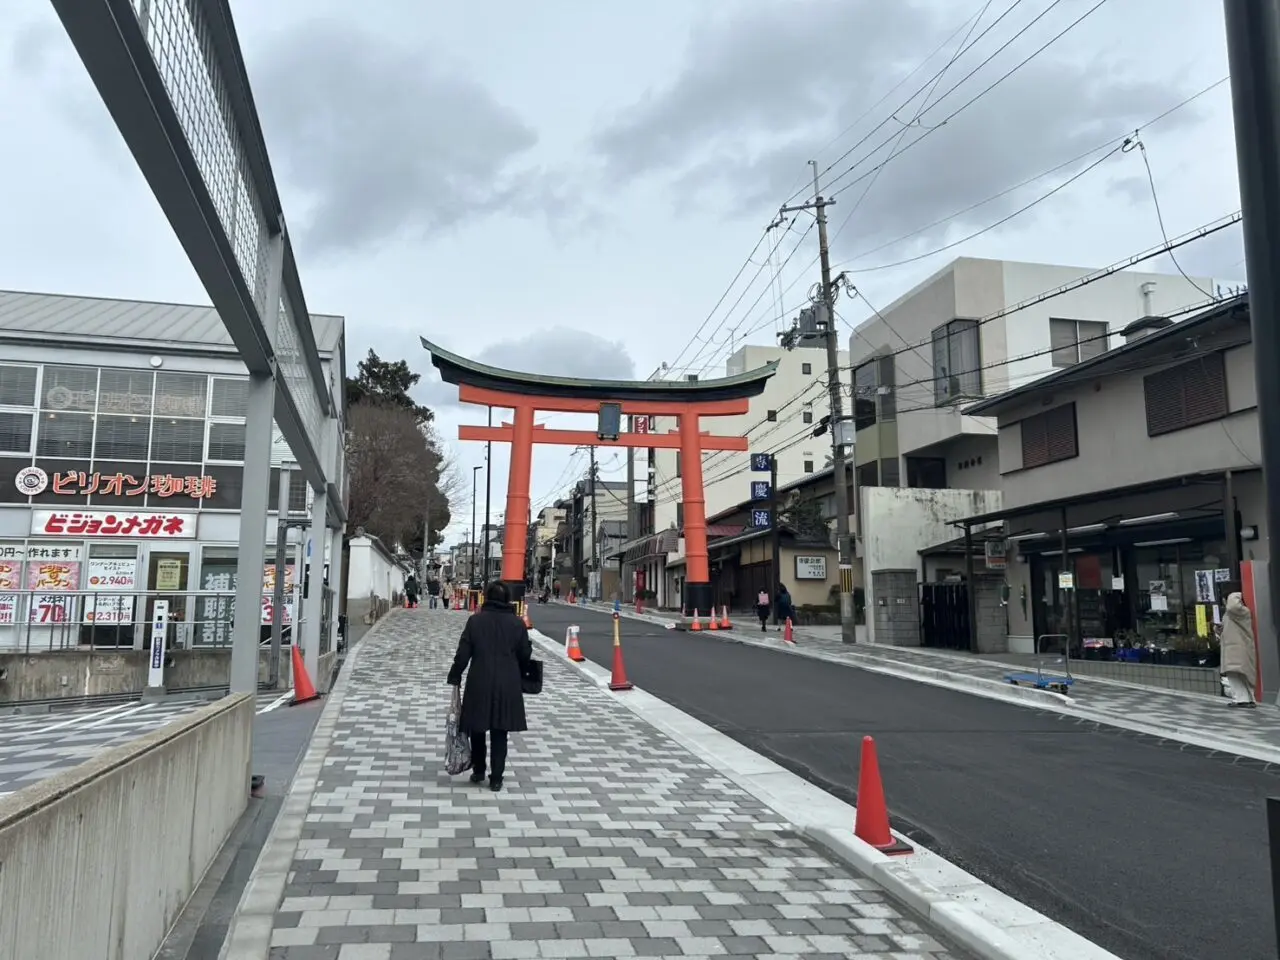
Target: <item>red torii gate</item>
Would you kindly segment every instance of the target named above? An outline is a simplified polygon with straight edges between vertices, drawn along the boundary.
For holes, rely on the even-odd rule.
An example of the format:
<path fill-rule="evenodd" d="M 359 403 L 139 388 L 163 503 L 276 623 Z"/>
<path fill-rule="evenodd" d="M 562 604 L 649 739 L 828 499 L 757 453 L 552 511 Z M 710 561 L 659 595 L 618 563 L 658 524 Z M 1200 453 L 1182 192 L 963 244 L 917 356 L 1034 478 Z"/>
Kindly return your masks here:
<path fill-rule="evenodd" d="M 701 418 L 747 414 L 751 397 L 758 396 L 777 369 L 777 361 L 732 377 L 702 381 L 614 381 L 556 377 L 505 370 L 477 363 L 443 349 L 421 338 L 444 382 L 458 386 L 460 402 L 514 410 L 513 422 L 494 427 L 460 426 L 460 440 L 509 442 L 510 465 L 506 504 L 502 575 L 516 601 L 523 598 L 530 501 L 529 489 L 533 444 L 677 449 L 680 455 L 687 577 L 682 597 L 684 614 L 709 613 L 713 602 L 708 556 L 702 454 L 709 451 L 748 452 L 748 438 L 714 436 L 701 430 Z M 679 429 L 664 434 L 620 432 L 617 439 L 602 439 L 592 431 L 549 429 L 533 422 L 536 412 L 598 414 L 608 404 L 617 404 L 623 416 L 677 417 Z"/>

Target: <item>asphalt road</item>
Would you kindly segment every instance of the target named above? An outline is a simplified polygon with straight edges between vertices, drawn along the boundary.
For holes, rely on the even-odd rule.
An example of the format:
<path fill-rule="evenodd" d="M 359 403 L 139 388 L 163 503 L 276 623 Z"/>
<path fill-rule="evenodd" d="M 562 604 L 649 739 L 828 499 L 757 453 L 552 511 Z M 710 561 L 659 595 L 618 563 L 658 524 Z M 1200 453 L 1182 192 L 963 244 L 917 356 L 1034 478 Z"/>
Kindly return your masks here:
<path fill-rule="evenodd" d="M 1128 960 L 1202 960 L 1211 956 L 1253 960 L 1276 959 L 1265 822 L 1265 796 L 1280 793 L 1280 778 L 1257 769 L 1033 710 L 781 652 L 621 619 L 629 680 L 847 801 L 856 801 L 860 738 L 875 736 L 894 826 L 985 881 Z M 533 606 L 534 627 L 559 641 L 570 623 L 581 625 L 581 646 L 588 658 L 607 667 L 613 658 L 610 614 L 558 605 Z"/>

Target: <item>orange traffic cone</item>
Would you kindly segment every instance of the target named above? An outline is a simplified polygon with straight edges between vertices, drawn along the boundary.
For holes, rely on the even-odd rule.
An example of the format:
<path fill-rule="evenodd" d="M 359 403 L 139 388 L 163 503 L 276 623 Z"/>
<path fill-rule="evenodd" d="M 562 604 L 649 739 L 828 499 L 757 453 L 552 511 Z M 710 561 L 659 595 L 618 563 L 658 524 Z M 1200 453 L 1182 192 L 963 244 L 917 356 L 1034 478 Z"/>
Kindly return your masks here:
<path fill-rule="evenodd" d="M 699 614 L 696 607 L 693 612 L 693 619 L 689 629 L 695 632 L 702 630 Z"/>
<path fill-rule="evenodd" d="M 613 614 L 613 655 L 611 675 L 609 689 L 613 691 L 623 691 L 633 689 L 633 684 L 627 679 L 620 637 L 620 615 L 616 610 Z"/>
<path fill-rule="evenodd" d="M 912 847 L 894 837 L 891 830 L 875 744 L 872 736 L 864 736 L 862 744 L 854 833 L 856 837 L 887 855 L 900 855 L 914 852 Z"/>
<path fill-rule="evenodd" d="M 730 630 L 733 628 L 728 614 L 727 605 L 722 606 L 722 615 L 719 626 L 719 629 L 724 630 Z"/>
<path fill-rule="evenodd" d="M 788 644 L 795 645 L 796 642 L 794 638 L 793 626 L 791 618 L 787 617 L 785 621 L 783 642 Z"/>
<path fill-rule="evenodd" d="M 718 621 L 714 611 L 714 605 L 708 619 L 708 629 L 712 631 L 717 631 L 719 627 Z"/>
<path fill-rule="evenodd" d="M 290 705 L 300 704 L 319 698 L 320 694 L 316 690 L 307 672 L 301 649 L 297 644 L 291 645 L 292 653 L 292 666 L 294 689 L 294 696 Z"/>
<path fill-rule="evenodd" d="M 579 637 L 580 628 L 577 626 L 569 626 L 566 632 L 566 655 L 568 659 L 574 662 L 581 662 L 586 659 L 580 648 Z"/>
<path fill-rule="evenodd" d="M 523 624 L 526 629 L 532 629 L 533 626 L 529 612 L 528 605 L 523 603 L 523 609 L 522 616 Z"/>

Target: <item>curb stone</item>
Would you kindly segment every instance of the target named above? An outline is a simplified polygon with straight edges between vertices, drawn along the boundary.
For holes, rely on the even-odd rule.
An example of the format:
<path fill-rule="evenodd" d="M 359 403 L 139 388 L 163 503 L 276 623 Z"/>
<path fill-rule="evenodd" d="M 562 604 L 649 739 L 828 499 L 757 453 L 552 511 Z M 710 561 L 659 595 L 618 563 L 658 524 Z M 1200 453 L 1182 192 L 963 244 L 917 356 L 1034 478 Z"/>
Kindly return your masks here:
<path fill-rule="evenodd" d="M 376 623 L 354 644 L 348 648 L 338 679 L 328 694 L 308 746 L 230 922 L 227 934 L 218 956 L 220 960 L 268 960 L 275 915 L 282 900 L 292 862 L 297 851 L 305 818 L 315 792 L 326 754 L 330 748 L 350 677 L 366 640 L 394 615 L 394 611 Z"/>
<path fill-rule="evenodd" d="M 616 701 L 701 758 L 797 828 L 821 848 L 859 874 L 871 880 L 981 960 L 1121 960 L 1117 956 L 984 883 L 938 855 L 918 846 L 910 858 L 889 858 L 852 835 L 856 809 L 678 709 L 638 688 L 618 695 Z M 562 645 L 535 629 L 529 634 L 545 651 L 573 667 L 587 682 L 607 686 L 610 673 L 591 661 L 575 663 L 565 656 Z"/>

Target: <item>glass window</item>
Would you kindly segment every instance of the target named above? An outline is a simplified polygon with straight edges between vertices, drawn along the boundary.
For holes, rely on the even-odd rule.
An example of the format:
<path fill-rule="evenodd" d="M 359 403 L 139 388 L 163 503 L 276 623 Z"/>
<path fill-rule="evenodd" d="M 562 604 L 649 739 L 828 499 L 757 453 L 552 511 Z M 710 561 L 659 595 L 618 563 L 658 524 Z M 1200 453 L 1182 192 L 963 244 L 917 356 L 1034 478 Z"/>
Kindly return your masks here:
<path fill-rule="evenodd" d="M 99 415 L 97 419 L 97 425 L 93 454 L 95 460 L 147 460 L 150 420 L 144 416 L 129 416 Z"/>
<path fill-rule="evenodd" d="M 957 319 L 934 330 L 932 339 L 933 373 L 936 406 L 962 399 L 980 398 L 982 394 L 982 384 L 980 354 L 980 334 L 978 321 Z"/>
<path fill-rule="evenodd" d="M 246 428 L 244 424 L 210 423 L 207 459 L 213 461 L 242 462 L 245 454 L 245 434 Z"/>
<path fill-rule="evenodd" d="M 96 408 L 98 373 L 97 368 L 45 365 L 40 409 L 54 411 L 74 411 L 93 412 Z"/>
<path fill-rule="evenodd" d="M 247 414 L 248 381 L 240 379 L 231 379 L 215 378 L 212 382 L 211 416 L 218 418 L 245 418 Z"/>
<path fill-rule="evenodd" d="M 814 461 L 810 459 L 803 460 L 802 469 L 804 474 L 807 475 L 814 473 Z"/>
<path fill-rule="evenodd" d="M 49 504 L 64 507 L 84 506 L 87 502 L 87 496 L 83 491 L 92 474 L 84 470 L 86 457 L 69 459 L 37 459 L 35 466 L 44 471 L 48 479 L 48 484 L 45 490 L 32 498 L 32 503 Z"/>
<path fill-rule="evenodd" d="M 212 496 L 202 500 L 202 509 L 236 510 L 240 508 L 243 482 L 243 469 L 238 466 L 218 466 L 210 465 L 205 470 L 205 474 L 214 481 Z"/>
<path fill-rule="evenodd" d="M 806 424 L 811 424 L 813 421 L 813 411 L 811 405 L 806 405 L 802 412 L 802 422 Z"/>
<path fill-rule="evenodd" d="M 807 362 L 802 364 L 802 375 L 810 375 L 812 372 L 812 364 Z"/>
<path fill-rule="evenodd" d="M 206 394 L 208 382 L 204 375 L 161 373 L 156 376 L 155 416 L 160 417 L 183 417 L 203 419 L 206 415 Z"/>
<path fill-rule="evenodd" d="M 101 373 L 97 408 L 100 413 L 149 417 L 152 409 L 153 374 L 149 371 L 103 369 Z"/>
<path fill-rule="evenodd" d="M 854 408 L 855 430 L 863 430 L 876 424 L 877 365 L 876 361 L 869 361 L 856 368 L 854 372 Z"/>
<path fill-rule="evenodd" d="M 308 489 L 309 485 L 299 470 L 290 471 L 288 513 L 303 513 L 307 512 Z M 280 469 L 272 469 L 269 491 L 269 509 L 274 510 L 276 506 L 278 498 Z"/>
<path fill-rule="evenodd" d="M 204 422 L 196 420 L 173 419 L 157 417 L 154 421 L 151 443 L 151 460 L 158 460 L 189 463 L 200 463 L 203 459 L 204 435 Z"/>
<path fill-rule="evenodd" d="M 86 461 L 91 458 L 94 422 L 91 414 L 47 412 L 41 415 L 37 445 L 37 456 Z"/>
<path fill-rule="evenodd" d="M 17 487 L 17 476 L 20 471 L 30 465 L 30 458 L 0 457 L 0 503 L 28 503 L 27 497 L 20 492 Z"/>
<path fill-rule="evenodd" d="M 1066 318 L 1050 318 L 1050 337 L 1052 353 L 1052 366 L 1057 367 L 1068 367 L 1100 355 L 1107 351 L 1108 324 L 1096 321 L 1083 321 Z"/>
<path fill-rule="evenodd" d="M 36 390 L 37 368 L 33 366 L 24 366 L 0 364 L 0 406 L 34 407 L 36 403 Z"/>
<path fill-rule="evenodd" d="M 126 460 L 122 461 L 98 461 L 94 463 L 95 472 L 89 475 L 88 489 L 91 505 L 101 507 L 127 507 L 140 510 L 145 506 L 148 487 L 148 471 L 146 462 Z"/>
<path fill-rule="evenodd" d="M 4 411 L 0 411 L 0 453 L 30 454 L 33 432 L 34 414 Z"/>

